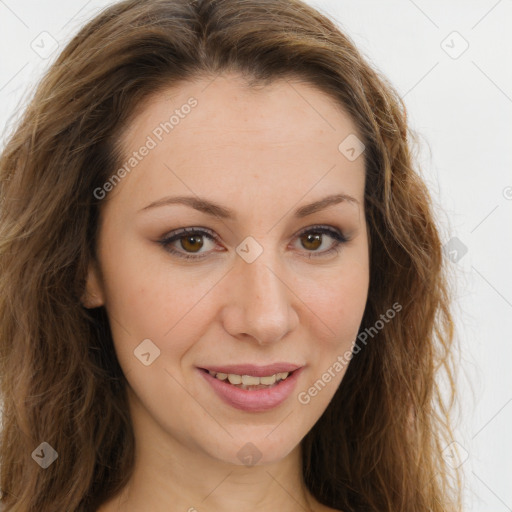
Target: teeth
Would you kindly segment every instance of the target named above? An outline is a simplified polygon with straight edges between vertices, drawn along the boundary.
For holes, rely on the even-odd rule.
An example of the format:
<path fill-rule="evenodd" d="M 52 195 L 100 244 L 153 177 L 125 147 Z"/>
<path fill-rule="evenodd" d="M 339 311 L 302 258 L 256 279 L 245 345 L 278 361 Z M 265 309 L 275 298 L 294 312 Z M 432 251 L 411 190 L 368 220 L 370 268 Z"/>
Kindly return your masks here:
<path fill-rule="evenodd" d="M 215 377 L 220 380 L 224 380 L 228 379 L 229 382 L 234 385 L 254 386 L 261 385 L 273 385 L 278 381 L 286 379 L 289 375 L 289 372 L 282 372 L 269 376 L 259 377 L 247 375 L 241 375 L 221 373 L 217 373 L 213 371 L 209 370 L 209 374 Z"/>
<path fill-rule="evenodd" d="M 241 384 L 242 382 L 242 378 L 240 375 L 230 374 L 229 373 L 228 378 L 229 382 L 232 384 Z"/>
<path fill-rule="evenodd" d="M 277 376 L 275 375 L 270 376 L 260 377 L 260 383 L 266 385 L 271 385 L 275 383 L 276 382 Z"/>
<path fill-rule="evenodd" d="M 259 385 L 260 383 L 260 378 L 247 375 L 243 375 L 241 378 L 241 382 L 245 385 Z M 233 383 L 231 379 L 231 377 L 234 375 L 230 375 L 229 378 L 230 378 L 230 382 Z M 240 382 L 235 382 L 236 385 Z M 239 376 L 237 376 L 238 380 Z"/>

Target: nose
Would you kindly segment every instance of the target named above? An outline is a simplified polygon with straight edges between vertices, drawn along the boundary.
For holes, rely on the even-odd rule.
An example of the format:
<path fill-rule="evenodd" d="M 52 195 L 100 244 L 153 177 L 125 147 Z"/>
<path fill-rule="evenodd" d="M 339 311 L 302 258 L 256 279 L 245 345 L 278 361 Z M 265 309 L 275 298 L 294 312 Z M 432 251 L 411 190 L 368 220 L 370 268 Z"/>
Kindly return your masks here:
<path fill-rule="evenodd" d="M 294 304 L 297 298 L 286 282 L 285 272 L 282 265 L 279 265 L 277 259 L 270 256 L 270 251 L 265 250 L 255 261 L 249 263 L 238 257 L 235 266 L 229 276 L 229 298 L 222 315 L 224 327 L 229 334 L 238 339 L 252 338 L 262 345 L 279 341 L 295 328 L 299 320 Z"/>

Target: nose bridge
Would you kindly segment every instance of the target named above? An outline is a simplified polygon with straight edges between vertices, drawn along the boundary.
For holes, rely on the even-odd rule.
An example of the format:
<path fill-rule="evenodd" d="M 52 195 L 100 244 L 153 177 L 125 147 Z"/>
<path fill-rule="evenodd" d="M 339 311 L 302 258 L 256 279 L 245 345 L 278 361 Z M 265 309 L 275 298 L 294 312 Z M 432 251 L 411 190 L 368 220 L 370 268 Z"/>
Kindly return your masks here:
<path fill-rule="evenodd" d="M 237 311 L 240 324 L 235 327 L 238 332 L 231 332 L 234 336 L 244 334 L 249 335 L 255 338 L 261 343 L 265 343 L 280 340 L 293 327 L 291 315 L 290 291 L 286 285 L 283 267 L 280 263 L 277 251 L 266 246 L 253 262 L 248 258 L 244 259 L 243 255 L 237 258 L 235 271 L 233 276 L 235 289 L 232 299 L 232 305 Z M 255 250 L 254 246 L 248 250 Z"/>
<path fill-rule="evenodd" d="M 273 307 L 275 302 L 278 304 L 284 301 L 285 295 L 283 277 L 279 276 L 281 266 L 275 263 L 277 258 L 270 256 L 270 250 L 266 250 L 253 263 L 239 262 L 240 268 L 240 274 L 242 274 L 243 288 L 248 291 L 248 296 L 257 299 L 259 304 L 261 302 L 263 307 L 267 304 Z M 264 301 L 260 301 L 260 299 L 267 299 Z"/>

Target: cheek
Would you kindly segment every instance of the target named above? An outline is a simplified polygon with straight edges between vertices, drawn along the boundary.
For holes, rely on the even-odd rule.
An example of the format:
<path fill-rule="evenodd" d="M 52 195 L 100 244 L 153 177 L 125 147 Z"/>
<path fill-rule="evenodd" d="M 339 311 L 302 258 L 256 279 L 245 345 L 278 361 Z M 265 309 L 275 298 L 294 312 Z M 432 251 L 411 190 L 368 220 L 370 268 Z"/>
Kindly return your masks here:
<path fill-rule="evenodd" d="M 358 333 L 366 304 L 369 283 L 368 270 L 364 262 L 352 265 L 351 270 L 337 272 L 337 277 L 330 280 L 328 285 L 316 290 L 314 295 L 310 295 L 305 303 L 313 305 L 310 317 L 315 327 L 310 329 L 310 370 L 305 380 L 305 385 L 297 392 L 297 400 L 312 419 L 319 418 L 332 399 L 342 380 L 352 356 L 352 349 Z"/>
<path fill-rule="evenodd" d="M 129 249 L 129 242 L 121 244 L 125 248 L 120 259 L 113 242 L 103 254 L 104 279 L 107 311 L 110 317 L 115 346 L 119 354 L 119 359 L 131 363 L 134 349 L 145 339 L 151 339 L 163 354 L 172 352 L 173 357 L 166 360 L 179 360 L 179 356 L 187 350 L 194 340 L 199 339 L 203 325 L 200 318 L 205 318 L 204 309 L 210 291 L 220 277 L 214 278 L 211 272 L 195 272 L 191 269 L 173 267 L 167 260 L 165 256 L 151 259 L 136 247 Z"/>
<path fill-rule="evenodd" d="M 317 327 L 317 334 L 325 343 L 337 348 L 341 345 L 348 345 L 355 340 L 362 319 L 368 296 L 369 278 L 368 268 L 364 261 L 341 267 L 327 279 L 322 280 L 322 286 L 318 286 L 318 280 L 315 286 L 310 283 L 303 283 L 305 302 L 311 310 L 311 317 Z"/>

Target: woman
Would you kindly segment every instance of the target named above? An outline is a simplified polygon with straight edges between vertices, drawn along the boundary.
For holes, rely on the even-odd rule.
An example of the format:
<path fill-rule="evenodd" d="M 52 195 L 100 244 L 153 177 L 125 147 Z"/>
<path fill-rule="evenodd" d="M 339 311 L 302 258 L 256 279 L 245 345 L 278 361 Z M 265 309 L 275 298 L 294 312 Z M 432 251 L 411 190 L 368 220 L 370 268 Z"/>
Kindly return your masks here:
<path fill-rule="evenodd" d="M 90 511 L 183 510 L 194 511 L 439 511 L 458 510 L 457 477 L 445 464 L 441 453 L 450 442 L 449 406 L 438 391 L 438 369 L 452 378 L 452 330 L 447 279 L 428 192 L 411 161 L 405 110 L 395 90 L 369 66 L 346 36 L 329 20 L 298 0 L 125 0 L 105 10 L 78 33 L 45 76 L 1 157 L 1 391 L 3 410 L 0 452 L 3 511 Z"/>

